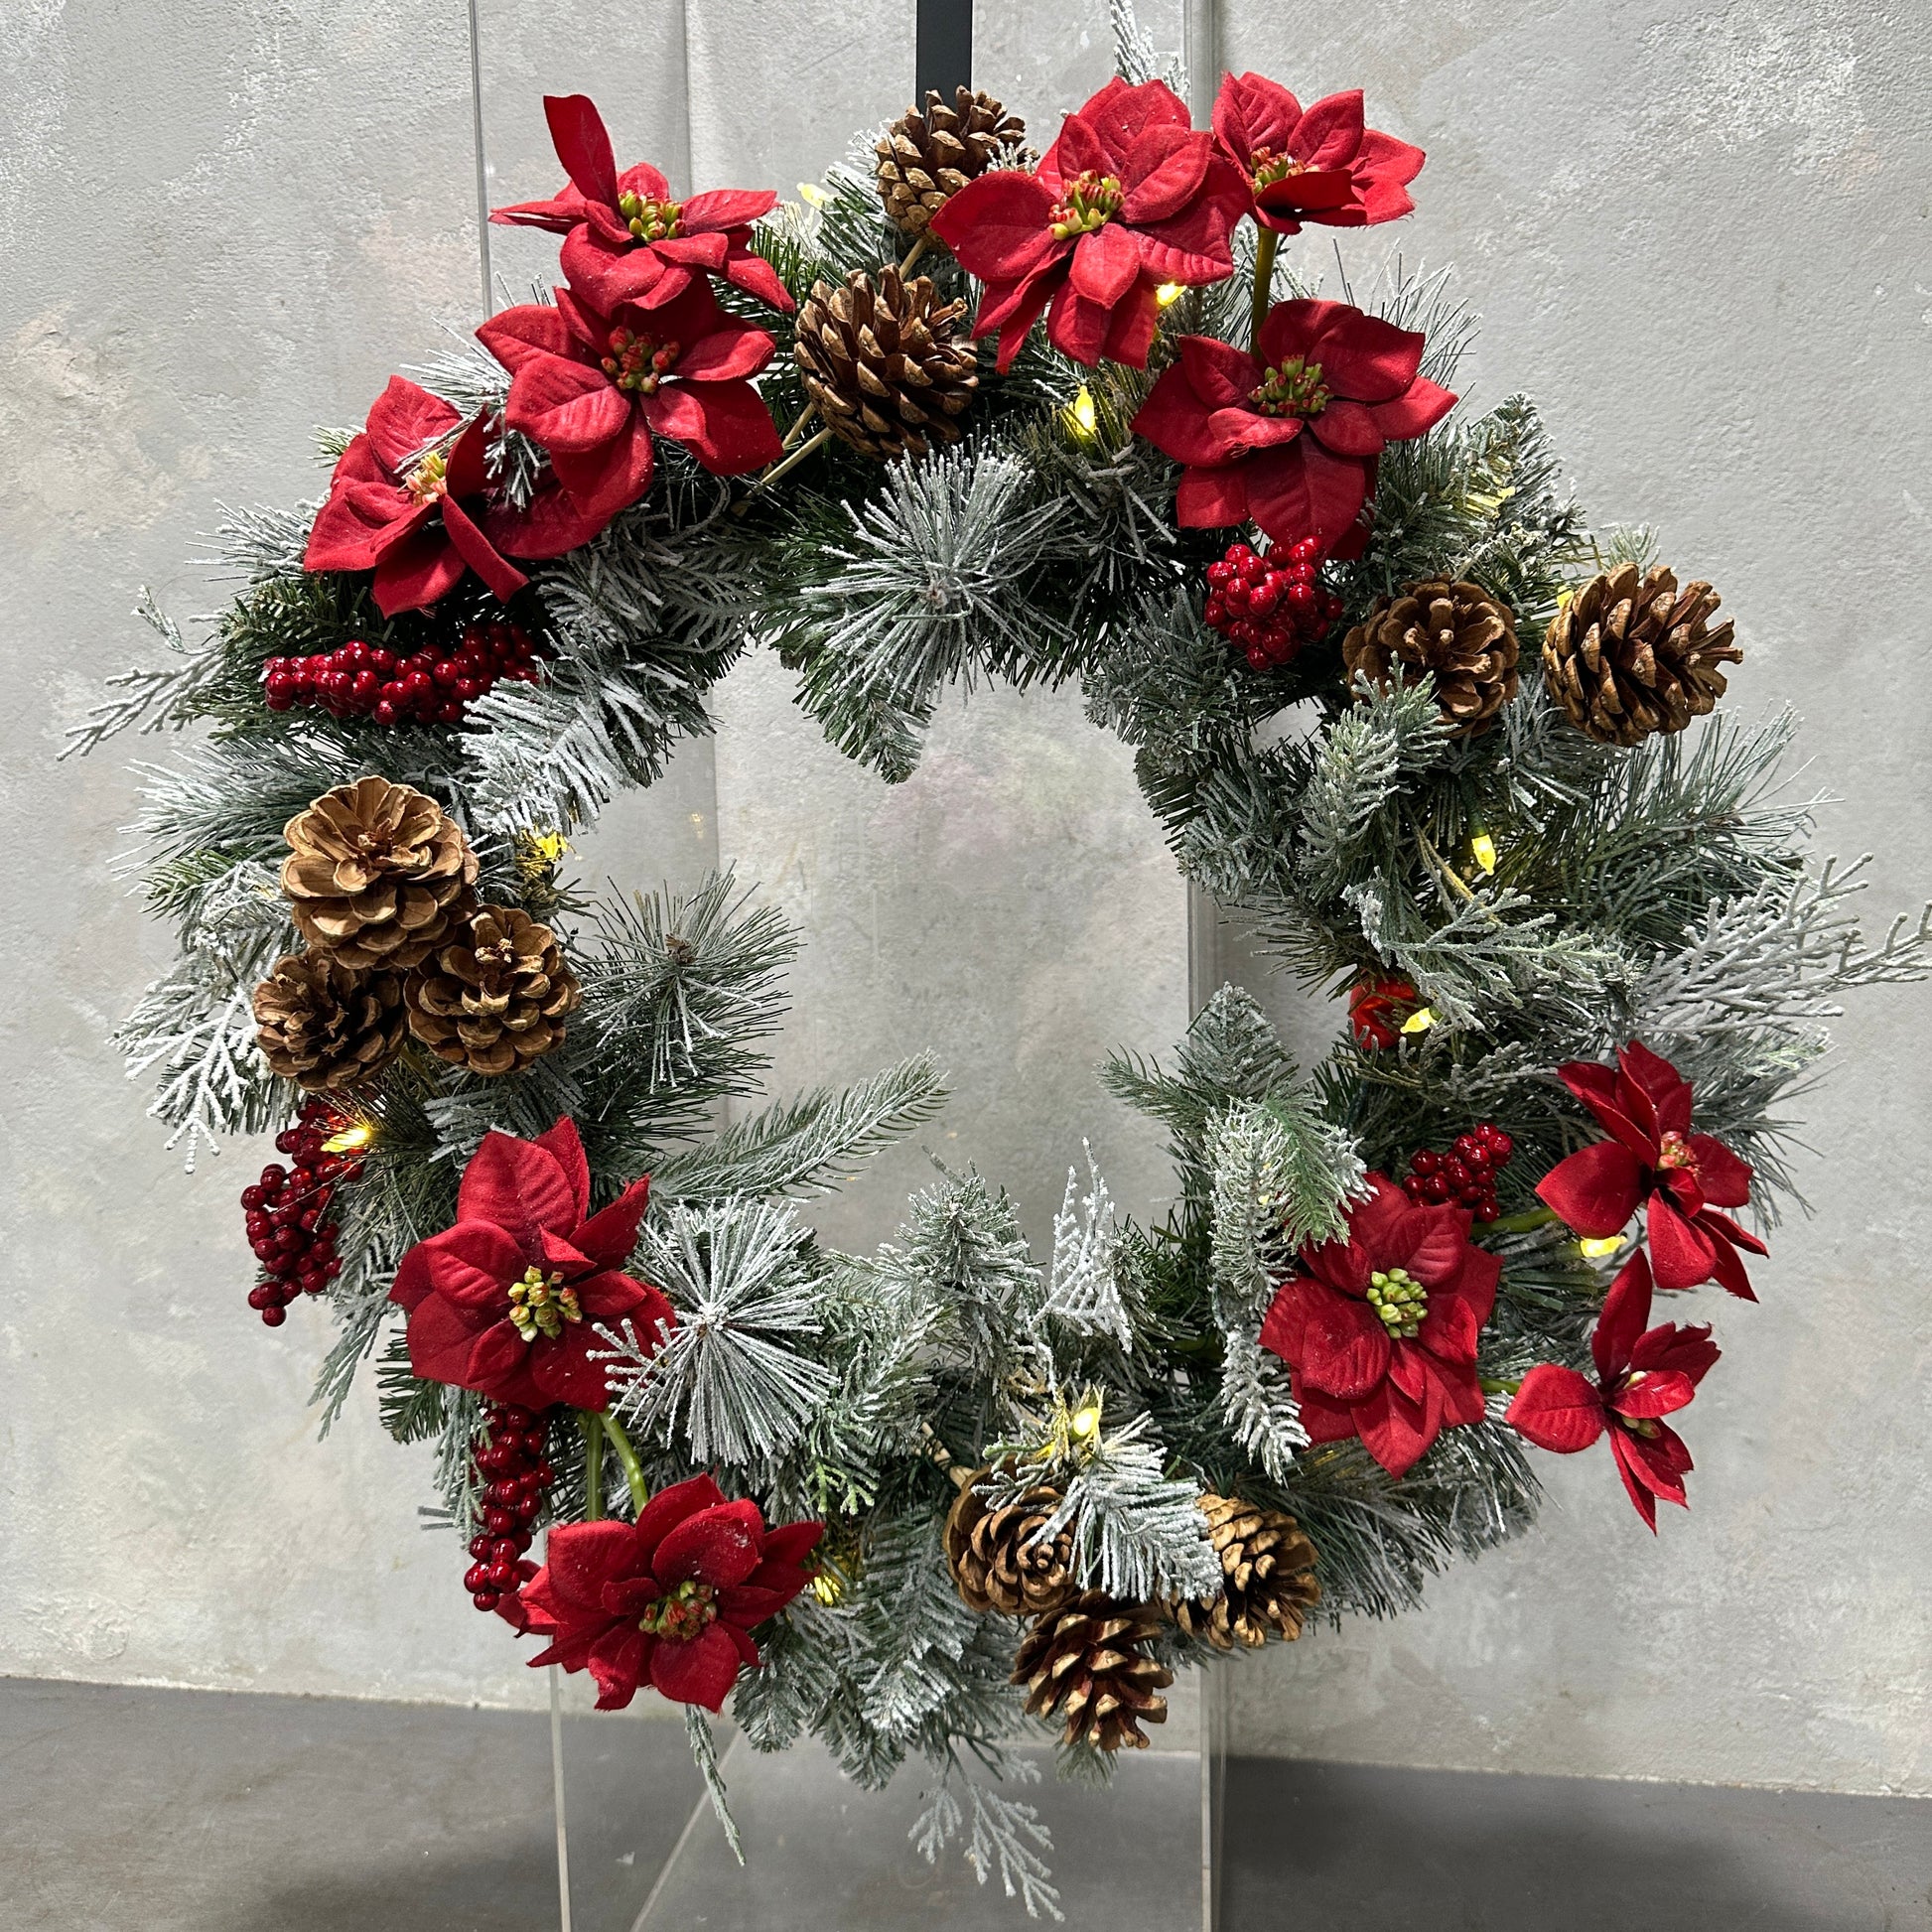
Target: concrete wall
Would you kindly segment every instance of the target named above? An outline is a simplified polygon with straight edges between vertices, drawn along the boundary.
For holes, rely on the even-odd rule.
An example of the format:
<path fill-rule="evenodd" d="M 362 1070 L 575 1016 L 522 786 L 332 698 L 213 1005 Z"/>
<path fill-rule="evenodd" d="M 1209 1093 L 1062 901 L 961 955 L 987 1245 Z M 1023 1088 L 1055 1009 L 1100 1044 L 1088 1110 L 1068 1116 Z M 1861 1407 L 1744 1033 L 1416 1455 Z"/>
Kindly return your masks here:
<path fill-rule="evenodd" d="M 0 782 L 18 881 L 0 1202 L 8 1292 L 0 1313 L 0 1670 L 337 1693 L 513 1701 L 531 1690 L 499 1632 L 464 1603 L 448 1542 L 415 1532 L 423 1458 L 382 1439 L 364 1402 L 320 1449 L 301 1406 L 323 1327 L 310 1310 L 270 1336 L 240 1307 L 247 1274 L 234 1196 L 262 1156 L 239 1147 L 186 1182 L 99 1037 L 169 950 L 104 874 L 134 794 L 120 754 L 53 768 L 59 730 L 143 643 L 124 614 L 144 581 L 182 614 L 213 601 L 190 559 L 221 500 L 281 499 L 320 483 L 304 459 L 313 424 L 353 419 L 390 368 L 427 354 L 479 302 L 468 48 L 461 5 L 185 0 L 168 6 L 43 4 L 1 12 L 0 618 L 14 693 Z M 1889 910 L 1932 882 L 1917 586 L 1925 567 L 1926 168 L 1908 105 L 1925 95 L 1925 56 L 1907 24 L 1854 5 L 1739 5 L 1713 16 L 1682 0 L 1268 8 L 1223 6 L 1224 56 L 1313 93 L 1361 83 L 1378 120 L 1432 152 L 1404 254 L 1456 263 L 1486 322 L 1471 386 L 1479 402 L 1521 385 L 1540 395 L 1592 512 L 1659 523 L 1672 556 L 1719 582 L 1750 647 L 1742 703 L 1800 702 L 1834 807 L 1828 845 L 1879 851 L 1873 897 Z M 1817 1221 L 1782 1234 L 1758 1310 L 1719 1310 L 1727 1358 L 1692 1417 L 1696 1512 L 1645 1538 L 1597 1457 L 1549 1462 L 1554 1504 L 1534 1539 L 1443 1582 L 1421 1615 L 1309 1641 L 1240 1672 L 1236 1739 L 1247 1748 L 1394 1761 L 1931 1791 L 1932 1488 L 1924 1474 L 1927 1070 L 1898 1044 L 1927 1002 L 1910 988 L 1865 1000 L 1842 1029 L 1841 1075 L 1807 1104 Z M 1129 1206 L 1155 1209 L 1166 1181 L 1152 1137 L 1101 1102 L 1089 1066 L 1114 1041 L 1165 1049 L 1184 1019 L 1184 902 L 1120 756 L 1064 698 L 984 695 L 946 706 L 922 772 L 889 791 L 826 751 L 767 662 L 726 687 L 716 747 L 693 748 L 652 797 L 623 801 L 588 846 L 587 869 L 641 884 L 731 857 L 806 925 L 795 1023 L 779 1046 L 779 1084 L 852 1074 L 929 1044 L 953 1067 L 958 1097 L 929 1144 L 1008 1179 L 1041 1227 L 1085 1133 Z M 539 94 L 582 86 L 605 102 L 622 151 L 658 153 L 674 180 L 792 185 L 907 94 L 909 0 L 483 1 L 484 116 L 496 201 L 550 189 Z M 980 4 L 978 77 L 1042 126 L 1105 75 L 1104 7 Z M 820 1216 L 833 1239 L 870 1245 L 924 1168 L 913 1148 Z M 495 229 L 497 268 L 512 288 L 545 268 L 542 244 Z M 1268 988 L 1297 1033 L 1332 1022 Z M 1380 260 L 1381 236 L 1349 243 L 1351 271 Z M 1179 39 L 1174 5 L 1147 16 L 1161 40 Z"/>

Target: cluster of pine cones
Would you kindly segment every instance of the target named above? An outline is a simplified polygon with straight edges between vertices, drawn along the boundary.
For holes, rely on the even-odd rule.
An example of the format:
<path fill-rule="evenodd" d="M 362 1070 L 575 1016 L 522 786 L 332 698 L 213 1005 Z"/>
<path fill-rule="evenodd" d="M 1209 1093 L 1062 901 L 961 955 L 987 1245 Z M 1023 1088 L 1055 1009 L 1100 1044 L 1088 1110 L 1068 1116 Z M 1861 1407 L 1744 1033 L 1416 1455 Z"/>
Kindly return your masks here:
<path fill-rule="evenodd" d="M 517 1071 L 559 1044 L 582 993 L 551 930 L 517 908 L 477 902 L 478 859 L 461 829 L 432 797 L 370 774 L 326 793 L 288 822 L 281 884 L 305 950 L 280 957 L 252 996 L 259 1045 L 274 1072 L 310 1091 L 339 1091 L 367 1080 L 397 1056 L 408 1034 L 448 1062 L 485 1076 Z"/>
<path fill-rule="evenodd" d="M 960 1596 L 973 1610 L 1030 1618 L 1031 1624 L 1018 1649 L 1012 1682 L 1026 1690 L 1026 1713 L 1063 1723 L 1062 1740 L 1109 1751 L 1149 1744 L 1142 1724 L 1165 1722 L 1173 1672 L 1148 1652 L 1150 1642 L 1167 1622 L 1223 1650 L 1264 1645 L 1272 1635 L 1293 1641 L 1318 1597 L 1314 1548 L 1291 1516 L 1207 1492 L 1199 1500 L 1224 1579 L 1216 1597 L 1155 1604 L 1121 1602 L 1101 1591 L 1078 1587 L 1071 1535 L 1066 1526 L 1046 1533 L 1063 1498 L 1050 1484 L 1038 1483 L 996 1505 L 982 1489 L 1001 1472 L 982 1468 L 966 1480 L 945 1525 L 945 1552 Z"/>
<path fill-rule="evenodd" d="M 1708 582 L 1679 586 L 1672 571 L 1626 563 L 1599 575 L 1564 600 L 1545 636 L 1542 654 L 1547 686 L 1574 726 L 1598 742 L 1630 748 L 1653 733 L 1674 733 L 1711 711 L 1727 686 L 1722 666 L 1742 661 L 1730 621 L 1709 625 L 1720 600 Z M 1519 687 L 1519 647 L 1513 611 L 1472 581 L 1424 580 L 1377 600 L 1367 617 L 1347 632 L 1342 645 L 1343 669 L 1360 696 L 1360 679 L 1381 690 L 1433 673 L 1441 714 L 1463 737 L 1486 731 Z"/>
<path fill-rule="evenodd" d="M 966 309 L 963 301 L 937 301 L 932 280 L 888 267 L 873 275 L 854 270 L 841 284 L 815 283 L 797 317 L 793 351 L 802 387 L 826 428 L 856 451 L 881 463 L 956 444 L 978 385 L 978 353 L 957 326 Z M 1024 155 L 1025 126 L 992 97 L 961 86 L 950 105 L 935 91 L 890 126 L 876 146 L 878 187 L 887 216 L 917 253 L 927 247 L 929 221 L 954 194 L 995 165 L 1016 163 Z"/>

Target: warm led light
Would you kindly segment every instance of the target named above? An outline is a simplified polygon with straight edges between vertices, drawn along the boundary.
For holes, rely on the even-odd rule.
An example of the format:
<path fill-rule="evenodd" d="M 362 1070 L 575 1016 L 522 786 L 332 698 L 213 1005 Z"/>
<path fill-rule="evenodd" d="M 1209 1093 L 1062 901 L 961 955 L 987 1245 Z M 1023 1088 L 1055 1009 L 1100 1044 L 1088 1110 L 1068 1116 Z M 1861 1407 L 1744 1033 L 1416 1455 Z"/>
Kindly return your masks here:
<path fill-rule="evenodd" d="M 1623 1244 L 1623 1237 L 1619 1235 L 1605 1238 L 1580 1238 L 1579 1247 L 1584 1256 L 1590 1259 L 1601 1259 L 1615 1254 Z"/>
<path fill-rule="evenodd" d="M 835 1606 L 845 1594 L 843 1581 L 835 1571 L 828 1567 L 820 1570 L 812 1579 L 811 1586 L 814 1595 L 820 1603 L 828 1607 Z"/>
<path fill-rule="evenodd" d="M 1486 833 L 1478 833 L 1472 837 L 1470 844 L 1471 853 L 1477 865 L 1485 875 L 1493 875 L 1497 860 L 1496 849 L 1492 838 Z"/>
<path fill-rule="evenodd" d="M 1157 300 L 1162 309 L 1170 306 L 1185 292 L 1182 284 L 1169 282 L 1159 286 L 1157 290 Z"/>
<path fill-rule="evenodd" d="M 1437 1017 L 1431 1008 L 1423 1007 L 1410 1016 L 1403 1024 L 1400 1031 L 1405 1035 L 1419 1035 L 1431 1029 L 1436 1023 Z"/>
<path fill-rule="evenodd" d="M 375 1132 L 373 1125 L 367 1122 L 356 1122 L 323 1142 L 323 1151 L 332 1154 L 353 1153 L 366 1147 L 374 1140 Z"/>
<path fill-rule="evenodd" d="M 800 182 L 797 186 L 801 201 L 814 207 L 823 207 L 829 204 L 830 197 L 818 184 L 807 182 Z"/>
<path fill-rule="evenodd" d="M 1094 1437 L 1100 1427 L 1101 1411 L 1097 1405 L 1089 1405 L 1076 1412 L 1071 1419 L 1071 1431 L 1076 1438 L 1084 1440 Z"/>
<path fill-rule="evenodd" d="M 1083 435 L 1092 436 L 1095 431 L 1097 418 L 1096 405 L 1090 389 L 1083 385 L 1070 406 L 1068 413 L 1076 429 Z"/>

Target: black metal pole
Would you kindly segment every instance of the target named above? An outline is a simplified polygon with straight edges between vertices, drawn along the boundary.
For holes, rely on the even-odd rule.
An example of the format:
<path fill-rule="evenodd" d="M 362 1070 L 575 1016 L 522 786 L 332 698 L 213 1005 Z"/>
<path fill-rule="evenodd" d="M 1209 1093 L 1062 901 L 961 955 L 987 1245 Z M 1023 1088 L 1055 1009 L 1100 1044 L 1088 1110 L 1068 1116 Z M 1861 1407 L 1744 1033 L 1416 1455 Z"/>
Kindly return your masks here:
<path fill-rule="evenodd" d="M 917 99 L 922 103 L 928 90 L 936 90 L 950 103 L 956 86 L 972 84 L 972 46 L 973 0 L 916 0 L 915 82 Z"/>

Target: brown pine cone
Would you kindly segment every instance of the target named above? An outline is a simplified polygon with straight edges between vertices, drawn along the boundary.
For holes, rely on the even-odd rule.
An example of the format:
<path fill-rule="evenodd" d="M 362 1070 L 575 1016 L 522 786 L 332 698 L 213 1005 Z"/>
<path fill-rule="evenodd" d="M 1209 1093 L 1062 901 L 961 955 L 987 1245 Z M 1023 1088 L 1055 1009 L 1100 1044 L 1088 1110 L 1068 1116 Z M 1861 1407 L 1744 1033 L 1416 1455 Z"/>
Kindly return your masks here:
<path fill-rule="evenodd" d="M 1424 671 L 1434 674 L 1440 711 L 1467 737 L 1487 729 L 1518 688 L 1519 647 L 1511 608 L 1470 582 L 1431 579 L 1408 585 L 1396 599 L 1379 598 L 1365 621 L 1348 631 L 1342 642 L 1343 664 L 1351 686 L 1363 671 L 1380 690 L 1417 680 Z"/>
<path fill-rule="evenodd" d="M 907 236 L 923 234 L 931 218 L 950 197 L 986 170 L 1002 149 L 1018 149 L 1025 140 L 1025 125 L 992 96 L 961 86 L 956 89 L 954 104 L 948 106 L 937 92 L 927 92 L 924 108 L 912 107 L 889 127 L 876 145 L 878 186 L 889 217 Z"/>
<path fill-rule="evenodd" d="M 1030 1616 L 1059 1608 L 1074 1592 L 1071 1531 L 1064 1526 L 1048 1540 L 1038 1534 L 1063 1500 L 1050 1485 L 1035 1485 L 1011 1503 L 994 1509 L 976 1485 L 995 1471 L 982 1468 L 962 1488 L 947 1519 L 944 1543 L 949 1566 L 962 1599 L 975 1611 Z"/>
<path fill-rule="evenodd" d="M 519 909 L 486 904 L 478 907 L 466 926 L 409 975 L 405 987 L 410 1032 L 440 1057 L 483 1076 L 518 1071 L 563 1041 L 566 1018 L 581 1001 L 581 986 L 567 966 L 552 931 Z"/>
<path fill-rule="evenodd" d="M 1547 684 L 1575 726 L 1598 742 L 1630 747 L 1652 734 L 1681 732 L 1694 716 L 1708 715 L 1727 687 L 1721 665 L 1742 662 L 1730 619 L 1711 629 L 1706 622 L 1722 602 L 1709 583 L 1698 581 L 1679 589 L 1673 572 L 1657 567 L 1640 579 L 1636 564 L 1626 563 L 1589 581 L 1563 603 L 1546 635 L 1542 653 Z"/>
<path fill-rule="evenodd" d="M 1259 1648 L 1274 1634 L 1291 1641 L 1300 1636 L 1306 1614 L 1320 1598 L 1313 1575 L 1316 1550 L 1292 1516 L 1207 1492 L 1199 1499 L 1225 1579 L 1222 1590 L 1213 1600 L 1184 1599 L 1173 1604 L 1173 1616 L 1181 1629 L 1225 1651 L 1240 1645 Z"/>
<path fill-rule="evenodd" d="M 464 920 L 472 906 L 479 862 L 460 829 L 428 795 L 372 774 L 328 792 L 290 820 L 284 834 L 293 851 L 280 873 L 298 931 L 313 949 L 332 951 L 345 966 L 405 969 L 417 965 Z"/>
<path fill-rule="evenodd" d="M 969 342 L 954 338 L 953 325 L 965 309 L 960 301 L 933 306 L 933 284 L 922 276 L 903 283 L 895 267 L 882 269 L 877 281 L 854 270 L 841 288 L 817 281 L 798 316 L 794 352 L 802 384 L 827 426 L 854 449 L 881 462 L 953 444 L 961 435 L 958 421 L 972 402 L 977 383 L 977 354 Z"/>
<path fill-rule="evenodd" d="M 1039 1615 L 1020 1645 L 1012 1682 L 1027 1689 L 1025 1711 L 1030 1715 L 1064 1719 L 1063 1742 L 1085 1742 L 1105 1751 L 1149 1745 L 1140 1724 L 1166 1722 L 1167 1704 L 1157 1693 L 1173 1683 L 1173 1673 L 1146 1654 L 1143 1646 L 1159 1629 L 1159 1614 L 1147 1605 L 1123 1605 L 1100 1591 L 1087 1591 L 1056 1610 Z"/>
<path fill-rule="evenodd" d="M 400 976 L 388 970 L 365 971 L 343 964 L 340 958 L 323 950 L 280 957 L 252 996 L 258 1042 L 273 1071 L 310 1091 L 345 1089 L 373 1075 L 393 1059 L 401 1047 L 407 1024 Z"/>

